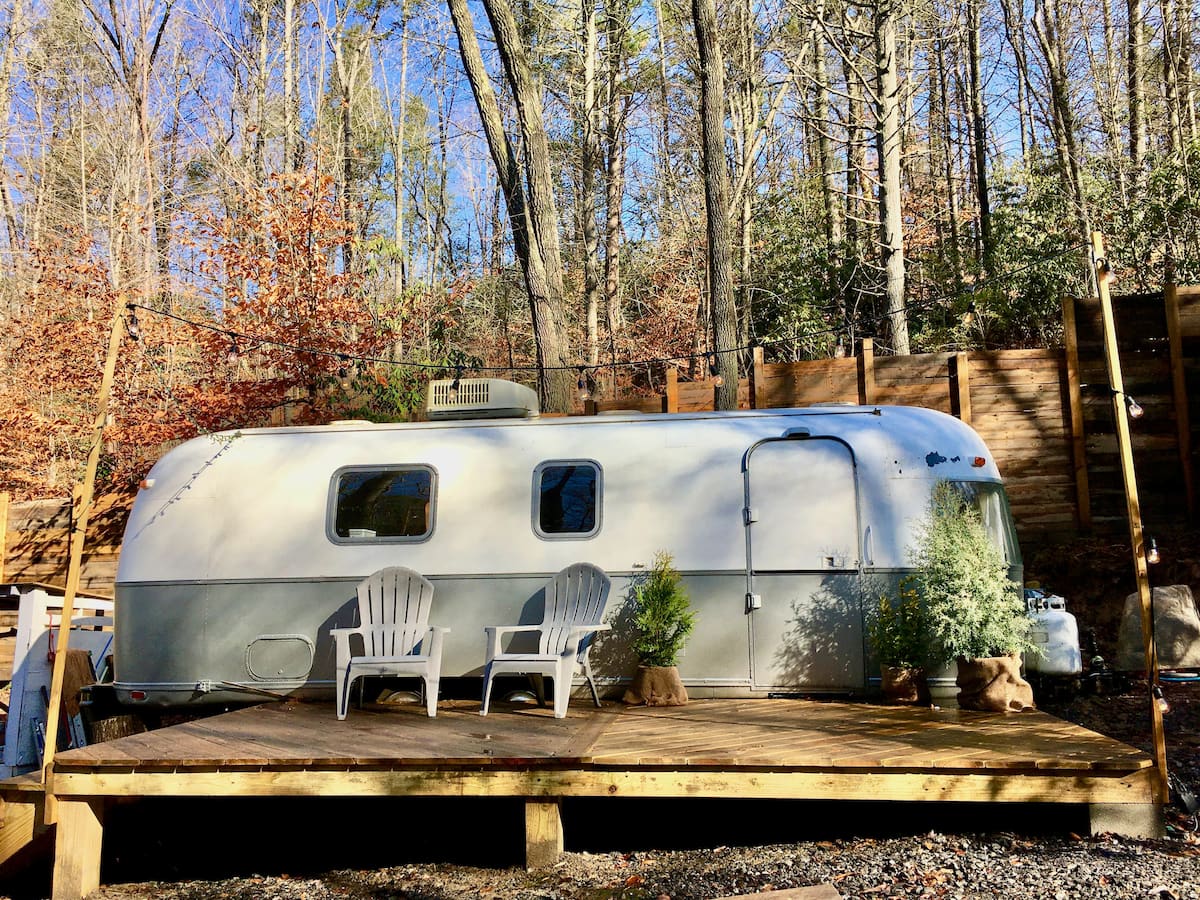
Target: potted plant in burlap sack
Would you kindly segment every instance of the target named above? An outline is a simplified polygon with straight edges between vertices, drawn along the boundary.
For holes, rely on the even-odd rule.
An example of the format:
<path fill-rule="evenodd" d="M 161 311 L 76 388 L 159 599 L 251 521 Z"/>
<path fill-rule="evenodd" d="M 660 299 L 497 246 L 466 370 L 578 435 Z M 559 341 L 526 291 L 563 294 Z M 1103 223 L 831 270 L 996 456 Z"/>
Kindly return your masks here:
<path fill-rule="evenodd" d="M 633 626 L 636 634 L 633 647 L 639 658 L 639 667 L 623 698 L 625 703 L 652 706 L 674 706 L 686 704 L 688 697 L 677 668 L 679 655 L 694 626 L 695 613 L 691 608 L 688 594 L 680 582 L 680 573 L 673 567 L 671 554 L 660 552 L 655 555 L 652 566 L 645 578 L 635 589 Z"/>
<path fill-rule="evenodd" d="M 914 552 L 912 585 L 925 610 L 934 651 L 942 662 L 957 662 L 958 704 L 961 708 L 994 711 L 1017 711 L 1034 706 L 1031 686 L 1020 676 L 1021 653 L 1035 650 L 1028 638 L 1029 622 L 1019 586 L 1008 577 L 1008 566 L 1000 549 L 991 540 L 978 512 L 951 483 L 939 482 L 932 493 L 930 507 Z"/>
<path fill-rule="evenodd" d="M 880 668 L 882 693 L 885 699 L 894 703 L 930 703 L 930 697 L 927 676 L 927 668 L 930 658 L 930 643 L 927 616 L 909 578 L 901 584 L 898 596 L 883 595 L 868 623 L 868 638 Z"/>

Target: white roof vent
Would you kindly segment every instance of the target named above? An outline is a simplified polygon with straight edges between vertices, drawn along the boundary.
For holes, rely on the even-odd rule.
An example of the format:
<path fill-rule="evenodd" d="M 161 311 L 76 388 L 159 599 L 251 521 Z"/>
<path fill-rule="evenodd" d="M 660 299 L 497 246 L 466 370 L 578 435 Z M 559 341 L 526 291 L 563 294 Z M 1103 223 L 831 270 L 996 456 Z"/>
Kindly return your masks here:
<path fill-rule="evenodd" d="M 430 381 L 426 412 L 430 420 L 485 418 L 525 418 L 539 416 L 539 407 L 536 393 L 530 388 L 504 379 L 492 378 L 463 378 L 455 380 L 447 379 Z"/>

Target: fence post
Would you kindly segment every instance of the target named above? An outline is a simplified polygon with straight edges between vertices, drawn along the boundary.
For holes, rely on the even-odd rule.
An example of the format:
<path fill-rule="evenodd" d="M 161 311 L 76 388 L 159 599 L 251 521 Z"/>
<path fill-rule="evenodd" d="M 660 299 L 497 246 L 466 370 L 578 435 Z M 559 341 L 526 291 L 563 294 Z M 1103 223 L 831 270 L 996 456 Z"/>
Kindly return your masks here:
<path fill-rule="evenodd" d="M 1164 297 L 1172 376 L 1172 391 L 1175 413 L 1178 449 L 1182 471 L 1188 520 L 1193 522 L 1195 513 L 1193 472 L 1191 458 L 1189 408 L 1186 383 L 1177 288 L 1173 280 L 1168 280 L 1164 286 Z"/>
<path fill-rule="evenodd" d="M 1090 505 L 1090 494 L 1087 463 L 1086 443 L 1080 382 L 1078 342 L 1077 336 L 1075 302 L 1072 296 L 1064 295 L 1062 299 L 1063 328 L 1073 462 L 1076 491 L 1076 500 L 1078 524 L 1081 531 L 1090 531 L 1092 525 Z"/>
<path fill-rule="evenodd" d="M 673 365 L 666 370 L 666 377 L 665 392 L 663 398 L 663 412 L 668 413 L 677 413 L 679 400 L 678 395 L 678 371 Z"/>
<path fill-rule="evenodd" d="M 968 352 L 958 352 L 951 358 L 952 410 L 964 423 L 971 424 L 972 416 L 970 392 L 969 356 Z"/>
<path fill-rule="evenodd" d="M 864 405 L 874 404 L 876 392 L 873 359 L 873 338 L 863 338 L 861 345 L 861 349 L 858 359 L 858 382 L 859 404 Z"/>
<path fill-rule="evenodd" d="M 750 404 L 752 409 L 762 409 L 766 407 L 764 352 L 762 346 L 755 346 L 752 350 L 752 364 L 750 374 Z"/>
<path fill-rule="evenodd" d="M 5 583 L 4 571 L 5 567 L 7 547 L 8 513 L 10 498 L 10 494 L 5 491 L 0 493 L 0 584 Z"/>

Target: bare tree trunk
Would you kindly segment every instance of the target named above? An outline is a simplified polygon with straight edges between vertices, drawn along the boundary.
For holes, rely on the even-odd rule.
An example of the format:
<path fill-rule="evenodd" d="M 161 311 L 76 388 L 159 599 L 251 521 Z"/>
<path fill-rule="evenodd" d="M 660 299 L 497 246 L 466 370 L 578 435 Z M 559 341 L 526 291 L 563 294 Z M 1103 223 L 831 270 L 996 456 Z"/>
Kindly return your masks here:
<path fill-rule="evenodd" d="M 994 273 L 994 249 L 988 181 L 987 125 L 982 80 L 979 37 L 980 25 L 980 0 L 968 0 L 968 43 L 972 129 L 974 141 L 973 150 L 976 196 L 978 208 L 983 270 L 989 276 Z"/>
<path fill-rule="evenodd" d="M 262 186 L 266 183 L 265 152 L 267 121 L 267 84 L 269 57 L 270 4 L 264 0 L 256 0 L 255 6 L 258 19 L 258 50 L 257 69 L 255 81 L 255 97 L 256 115 L 255 132 L 253 140 L 253 163 L 254 181 L 257 186 Z"/>
<path fill-rule="evenodd" d="M 1173 157 L 1178 158 L 1182 152 L 1183 144 L 1179 81 L 1179 60 L 1181 53 L 1179 44 L 1177 0 L 1163 0 L 1162 7 L 1163 43 L 1163 74 L 1165 110 L 1167 115 L 1167 124 L 1168 146 Z"/>
<path fill-rule="evenodd" d="M 825 42 L 819 28 L 814 27 L 811 32 L 813 63 L 813 112 L 817 133 L 817 147 L 821 172 L 822 198 L 826 236 L 832 254 L 841 256 L 840 246 L 844 239 L 845 225 L 837 179 L 837 165 L 829 132 L 832 126 L 829 98 L 829 81 Z"/>
<path fill-rule="evenodd" d="M 946 202 L 949 236 L 949 255 L 956 286 L 962 283 L 961 241 L 959 231 L 959 208 L 956 173 L 954 165 L 953 134 L 950 110 L 950 99 L 946 69 L 944 39 L 939 35 L 934 41 L 934 59 L 936 70 L 932 88 L 937 114 L 935 122 L 933 114 L 935 104 L 931 101 L 930 135 L 938 150 L 931 154 L 931 171 L 934 165 L 941 164 L 946 190 Z"/>
<path fill-rule="evenodd" d="M 543 404 L 549 412 L 569 412 L 572 406 L 572 376 L 568 368 L 566 336 L 562 318 L 563 301 L 560 257 L 556 232 L 553 241 L 554 265 L 546 264 L 544 243 L 535 238 L 535 216 L 526 200 L 520 165 L 507 134 L 475 34 L 474 24 L 465 0 L 448 0 L 466 73 L 474 95 L 509 213 L 514 243 L 514 252 L 522 266 L 529 295 L 542 383 Z M 505 6 L 497 15 L 503 22 L 499 29 L 492 18 L 498 46 L 504 41 L 510 65 L 519 70 L 526 96 L 533 91 L 531 74 L 519 44 L 513 46 L 517 34 L 510 10 Z M 543 126 L 541 133 L 543 167 L 539 177 L 549 179 L 548 157 Z M 540 125 L 541 115 L 538 109 L 525 111 L 532 129 L 534 117 Z M 550 227 L 556 227 L 556 216 L 551 216 Z M 535 168 L 531 157 L 526 168 Z M 498 0 L 488 0 L 494 7 Z"/>
<path fill-rule="evenodd" d="M 699 56 L 701 84 L 702 166 L 705 189 L 708 254 L 708 296 L 710 301 L 715 360 L 722 382 L 716 393 L 717 409 L 732 410 L 737 408 L 737 356 L 730 351 L 735 345 L 737 322 L 734 306 L 731 273 L 731 244 L 729 230 L 729 186 L 725 153 L 724 62 L 718 38 L 715 0 L 693 0 L 692 9 Z"/>
<path fill-rule="evenodd" d="M 617 0 L 606 16 L 606 41 L 607 59 L 605 133 L 605 258 L 604 287 L 609 351 L 615 363 L 617 335 L 623 326 L 623 315 L 621 305 L 621 211 L 624 195 L 626 147 L 625 128 L 632 95 L 621 87 L 625 40 L 629 27 L 629 6 L 621 0 Z M 614 369 L 612 387 L 614 397 L 616 390 L 616 373 Z"/>
<path fill-rule="evenodd" d="M 847 227 L 846 236 L 849 252 L 856 257 L 863 243 L 862 234 L 866 216 L 864 197 L 866 179 L 866 131 L 862 124 L 866 121 L 866 106 L 864 98 L 864 86 L 855 63 L 849 52 L 841 55 L 847 95 Z"/>
<path fill-rule="evenodd" d="M 598 239 L 596 220 L 596 195 L 595 174 L 599 164 L 600 153 L 596 83 L 596 62 L 598 40 L 594 0 L 583 0 L 581 7 L 583 34 L 583 93 L 581 114 L 582 140 L 580 164 L 581 176 L 579 211 L 584 249 L 584 302 L 586 321 L 587 357 L 590 365 L 595 366 L 599 358 L 599 323 L 600 273 Z"/>
<path fill-rule="evenodd" d="M 673 192 L 673 176 L 670 149 L 671 145 L 670 122 L 669 89 L 667 66 L 667 56 L 662 5 L 662 0 L 653 0 L 658 46 L 659 77 L 658 81 L 659 125 L 658 143 L 659 195 L 659 225 L 661 229 L 666 229 L 674 203 Z"/>
<path fill-rule="evenodd" d="M 8 145 L 13 89 L 13 69 L 18 40 L 23 30 L 24 22 L 24 0 L 13 0 L 5 33 L 0 64 L 0 161 L 5 162 L 0 168 L 0 196 L 7 233 L 7 242 L 11 257 L 11 272 L 15 274 L 21 269 L 20 255 L 23 248 L 22 237 L 18 229 L 16 213 L 9 186 Z"/>
<path fill-rule="evenodd" d="M 879 165 L 879 204 L 881 261 L 885 274 L 887 304 L 894 353 L 906 356 L 910 351 L 907 315 L 905 304 L 905 275 L 901 180 L 901 135 L 898 61 L 896 43 L 896 13 L 892 0 L 880 0 L 875 12 L 876 66 L 878 87 L 876 140 Z"/>
<path fill-rule="evenodd" d="M 1145 12 L 1142 0 L 1127 0 L 1127 74 L 1129 154 L 1131 164 L 1135 171 L 1140 168 L 1148 148 L 1148 139 L 1146 119 L 1145 54 Z"/>
<path fill-rule="evenodd" d="M 284 0 L 283 67 L 283 94 L 284 114 L 281 170 L 285 172 L 291 172 L 298 168 L 298 94 L 296 88 L 296 29 L 295 0 Z"/>
<path fill-rule="evenodd" d="M 1023 11 L 1023 0 L 1015 0 L 1022 4 L 1022 9 L 1013 9 L 1014 0 L 1001 0 L 1001 8 L 1004 18 L 1006 34 L 1016 62 L 1017 70 L 1017 107 L 1021 138 L 1022 158 L 1026 158 L 1035 145 L 1036 141 L 1031 105 L 1031 89 L 1025 35 Z"/>

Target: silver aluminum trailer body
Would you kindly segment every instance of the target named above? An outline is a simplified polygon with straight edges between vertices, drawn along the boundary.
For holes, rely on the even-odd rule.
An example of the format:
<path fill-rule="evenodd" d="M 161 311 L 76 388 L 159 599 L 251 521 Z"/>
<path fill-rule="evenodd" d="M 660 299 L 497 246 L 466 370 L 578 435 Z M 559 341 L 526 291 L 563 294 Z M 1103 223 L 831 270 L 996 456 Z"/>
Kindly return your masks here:
<path fill-rule="evenodd" d="M 480 675 L 486 625 L 538 621 L 542 586 L 549 575 L 578 560 L 598 564 L 615 579 L 609 614 L 615 627 L 593 649 L 593 666 L 611 685 L 633 673 L 629 624 L 633 587 L 659 551 L 671 552 L 698 611 L 697 626 L 679 668 L 695 696 L 753 696 L 772 692 L 863 691 L 874 668 L 864 640 L 864 611 L 910 567 L 910 547 L 937 479 L 961 482 L 977 499 L 1015 568 L 1020 562 L 998 470 L 978 434 L 954 417 L 916 407 L 833 407 L 686 415 L 629 415 L 263 429 L 205 436 L 173 449 L 154 466 L 134 506 L 123 543 L 116 588 L 116 688 L 119 700 L 162 705 L 252 700 L 251 690 L 332 695 L 333 654 L 328 629 L 355 623 L 354 587 L 361 578 L 386 565 L 410 566 L 435 582 L 433 623 L 451 628 L 444 650 L 444 677 Z M 400 514 L 419 523 L 355 528 L 359 508 L 389 489 L 401 496 Z M 593 506 L 564 530 L 560 526 L 561 487 L 574 473 Z"/>

